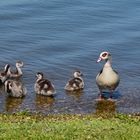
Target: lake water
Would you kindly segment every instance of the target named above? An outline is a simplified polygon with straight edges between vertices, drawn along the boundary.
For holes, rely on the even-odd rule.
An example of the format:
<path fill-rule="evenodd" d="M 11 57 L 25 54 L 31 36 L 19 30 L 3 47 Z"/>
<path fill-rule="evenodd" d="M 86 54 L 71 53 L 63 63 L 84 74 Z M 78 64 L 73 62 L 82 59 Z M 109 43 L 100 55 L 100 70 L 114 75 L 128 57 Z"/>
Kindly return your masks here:
<path fill-rule="evenodd" d="M 23 70 L 23 81 L 27 87 L 28 93 L 24 99 L 18 99 L 8 98 L 1 90 L 0 99 L 0 112 L 5 112 L 10 113 L 27 109 L 34 112 L 35 111 L 47 114 L 64 113 L 80 113 L 82 114 L 95 112 L 99 109 L 96 100 L 99 91 L 95 82 L 95 77 L 102 67 L 103 63 L 97 65 L 96 61 L 100 53 L 105 50 L 110 51 L 113 57 L 113 67 L 119 72 L 121 79 L 120 84 L 115 94 L 120 96 L 118 97 L 114 107 L 115 112 L 128 113 L 140 112 L 140 0 L 117 0 L 113 1 L 107 0 L 98 0 L 94 1 L 88 0 L 70 0 L 72 1 L 60 0 L 5 0 L 0 3 L 0 68 L 2 69 L 6 63 L 10 63 L 14 69 L 16 60 L 21 60 L 25 63 Z M 47 98 L 43 96 L 36 96 L 33 89 L 36 78 L 35 79 L 35 74 L 39 71 L 43 72 L 47 78 L 53 82 L 56 88 L 56 94 L 55 98 Z M 84 73 L 85 87 L 83 93 L 69 94 L 64 91 L 64 87 L 67 80 L 71 77 L 72 73 L 75 69 L 79 69 Z"/>

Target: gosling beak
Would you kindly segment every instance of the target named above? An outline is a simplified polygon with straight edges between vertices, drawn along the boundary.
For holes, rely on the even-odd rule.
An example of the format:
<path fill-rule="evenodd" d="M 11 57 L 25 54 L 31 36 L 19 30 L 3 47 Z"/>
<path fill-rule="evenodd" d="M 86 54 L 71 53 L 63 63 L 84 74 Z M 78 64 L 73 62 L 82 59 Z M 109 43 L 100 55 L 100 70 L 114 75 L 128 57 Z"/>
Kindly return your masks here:
<path fill-rule="evenodd" d="M 98 63 L 103 60 L 102 59 L 100 56 L 96 62 Z"/>

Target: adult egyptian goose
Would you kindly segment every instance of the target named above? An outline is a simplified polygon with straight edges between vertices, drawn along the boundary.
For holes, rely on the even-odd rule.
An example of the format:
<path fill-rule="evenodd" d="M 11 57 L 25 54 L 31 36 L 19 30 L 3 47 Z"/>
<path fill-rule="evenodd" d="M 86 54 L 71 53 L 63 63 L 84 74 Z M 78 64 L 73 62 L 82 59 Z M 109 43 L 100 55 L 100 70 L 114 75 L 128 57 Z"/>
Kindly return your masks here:
<path fill-rule="evenodd" d="M 106 63 L 105 64 L 100 72 L 96 77 L 96 81 L 98 88 L 99 86 L 100 94 L 99 99 L 102 99 L 102 94 L 103 90 L 109 90 L 110 92 L 110 98 L 108 99 L 112 99 L 112 94 L 113 92 L 119 84 L 120 80 L 118 73 L 114 70 L 113 70 L 112 66 L 111 62 L 112 64 L 112 58 L 110 53 L 108 52 L 102 52 L 99 57 L 97 61 L 97 62 L 101 62 L 99 61 L 105 60 Z"/>
<path fill-rule="evenodd" d="M 8 93 L 8 96 L 17 98 L 21 98 L 25 96 L 27 94 L 27 90 L 21 81 L 13 80 L 6 80 L 4 84 L 5 86 L 5 92 Z"/>
<path fill-rule="evenodd" d="M 38 72 L 36 75 L 37 79 L 35 83 L 34 87 L 36 94 L 38 94 L 48 96 L 53 96 L 55 94 L 55 90 L 54 86 L 48 79 L 44 79 L 44 76 L 42 72 Z"/>
<path fill-rule="evenodd" d="M 4 83 L 7 78 L 9 78 L 10 72 L 10 65 L 8 64 L 6 64 L 3 71 L 0 72 L 0 82 L 3 83 Z"/>
<path fill-rule="evenodd" d="M 17 61 L 16 64 L 16 71 L 10 71 L 10 78 L 20 78 L 21 77 L 23 73 L 22 72 L 21 67 L 23 67 L 23 65 L 24 65 L 22 61 Z"/>
<path fill-rule="evenodd" d="M 84 87 L 84 81 L 82 77 L 82 73 L 79 71 L 75 71 L 73 74 L 73 78 L 69 80 L 66 84 L 65 88 L 64 89 L 68 91 L 73 91 L 82 90 Z"/>

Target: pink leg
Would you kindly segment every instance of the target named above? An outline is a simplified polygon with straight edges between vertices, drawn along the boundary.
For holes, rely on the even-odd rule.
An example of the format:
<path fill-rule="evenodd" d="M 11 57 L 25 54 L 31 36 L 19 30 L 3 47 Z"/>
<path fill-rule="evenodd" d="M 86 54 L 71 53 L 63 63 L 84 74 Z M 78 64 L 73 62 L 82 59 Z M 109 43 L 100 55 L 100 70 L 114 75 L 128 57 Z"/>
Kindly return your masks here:
<path fill-rule="evenodd" d="M 103 100 L 102 90 L 100 89 L 99 88 L 100 91 L 98 100 Z"/>
<path fill-rule="evenodd" d="M 115 91 L 111 90 L 110 93 L 110 98 L 109 96 L 108 100 L 113 101 L 112 96 L 113 98 L 113 92 Z"/>

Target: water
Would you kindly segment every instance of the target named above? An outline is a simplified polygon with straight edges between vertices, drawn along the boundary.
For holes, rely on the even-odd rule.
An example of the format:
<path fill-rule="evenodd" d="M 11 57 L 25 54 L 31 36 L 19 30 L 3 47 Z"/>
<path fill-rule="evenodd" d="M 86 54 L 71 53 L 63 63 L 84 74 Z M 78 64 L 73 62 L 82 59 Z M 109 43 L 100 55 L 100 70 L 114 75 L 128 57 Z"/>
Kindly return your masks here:
<path fill-rule="evenodd" d="M 119 73 L 121 78 L 121 82 L 117 90 L 116 96 L 119 92 L 120 97 L 117 100 L 114 111 L 126 113 L 140 112 L 140 89 L 139 85 L 140 81 L 140 27 L 140 4 L 139 0 L 124 0 L 108 1 L 102 0 L 95 1 L 85 0 L 73 0 L 69 1 L 61 0 L 19 0 L 6 0 L 1 2 L 0 7 L 0 67 L 2 68 L 7 63 L 11 64 L 14 67 L 16 60 L 22 60 L 25 65 L 23 69 L 24 74 L 23 79 L 28 91 L 27 96 L 23 99 L 18 99 L 8 98 L 1 90 L 0 99 L 0 112 L 5 112 L 10 113 L 27 109 L 34 112 L 34 111 L 41 112 L 46 114 L 51 113 L 90 113 L 98 111 L 98 107 L 97 103 L 95 100 L 98 95 L 98 89 L 95 82 L 95 78 L 104 63 L 98 64 L 95 62 L 98 57 L 99 53 L 105 50 L 110 51 L 113 57 L 113 66 Z M 48 98 L 40 96 L 36 96 L 33 88 L 35 80 L 35 74 L 39 71 L 44 72 L 46 76 L 53 82 L 56 88 L 57 94 L 55 98 Z M 72 73 L 75 69 L 79 69 L 84 73 L 85 87 L 83 93 L 69 94 L 64 91 L 64 87 L 66 82 L 70 77 Z"/>

